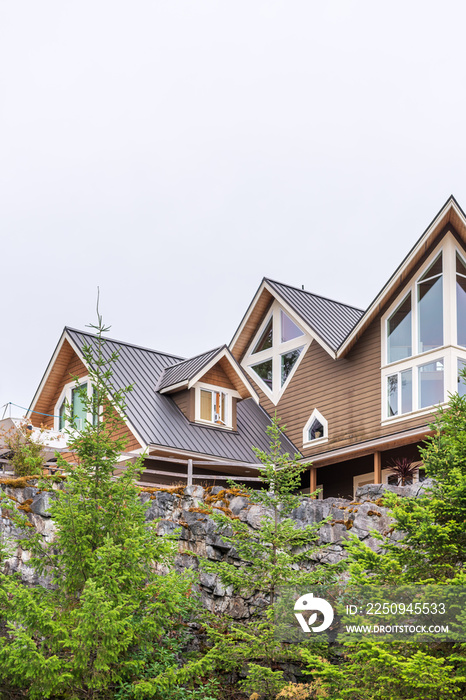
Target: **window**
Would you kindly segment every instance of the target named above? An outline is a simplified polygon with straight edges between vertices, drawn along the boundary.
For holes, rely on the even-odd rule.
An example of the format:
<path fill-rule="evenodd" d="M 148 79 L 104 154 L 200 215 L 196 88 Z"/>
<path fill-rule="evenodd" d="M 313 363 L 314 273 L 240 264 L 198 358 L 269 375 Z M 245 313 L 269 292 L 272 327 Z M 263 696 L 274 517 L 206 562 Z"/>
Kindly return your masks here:
<path fill-rule="evenodd" d="M 462 374 L 466 368 L 466 360 L 458 358 L 457 363 L 457 391 L 460 396 L 466 396 L 466 381 Z"/>
<path fill-rule="evenodd" d="M 457 251 L 456 256 L 456 304 L 457 326 L 457 344 L 466 347 L 466 265 Z"/>
<path fill-rule="evenodd" d="M 290 380 L 311 341 L 311 339 L 278 303 L 274 302 L 271 310 L 259 329 L 251 344 L 251 348 L 244 358 L 242 366 L 273 402 L 277 403 Z"/>
<path fill-rule="evenodd" d="M 226 416 L 225 412 L 226 404 L 226 396 L 223 392 L 217 391 L 213 391 L 206 389 L 200 389 L 200 419 L 206 421 L 220 425 L 226 425 Z"/>
<path fill-rule="evenodd" d="M 419 376 L 418 383 L 419 398 L 418 403 L 419 408 L 425 408 L 444 402 L 444 365 L 443 358 L 434 362 L 425 364 L 418 367 Z"/>
<path fill-rule="evenodd" d="M 81 393 L 82 388 L 86 391 L 88 398 L 93 400 L 93 406 L 95 403 L 95 389 L 86 381 L 77 386 L 75 380 L 65 385 L 55 408 L 55 429 L 60 431 L 65 429 L 67 426 L 66 416 L 67 412 L 67 404 L 71 409 L 71 415 L 75 420 L 76 428 L 81 431 L 85 426 L 86 419 L 95 426 L 97 424 L 99 411 L 95 408 L 92 414 L 87 412 Z"/>
<path fill-rule="evenodd" d="M 328 440 L 328 422 L 318 410 L 314 409 L 303 430 L 303 447 L 309 447 Z"/>
<path fill-rule="evenodd" d="M 443 287 L 442 264 L 442 253 L 438 257 L 421 278 L 417 284 L 418 324 L 418 347 L 420 353 L 435 349 L 443 345 Z"/>
<path fill-rule="evenodd" d="M 206 423 L 221 428 L 232 428 L 236 422 L 235 417 L 235 405 L 234 400 L 240 400 L 241 396 L 237 391 L 214 386 L 199 381 L 194 387 L 195 395 L 195 421 L 201 423 Z"/>
<path fill-rule="evenodd" d="M 387 377 L 387 412 L 389 417 L 410 412 L 412 411 L 412 369 L 407 369 Z"/>
<path fill-rule="evenodd" d="M 412 325 L 411 302 L 411 295 L 409 295 L 396 310 L 388 320 L 387 334 L 388 340 L 387 344 L 388 354 L 388 362 L 391 363 L 411 356 L 412 352 Z"/>
<path fill-rule="evenodd" d="M 382 420 L 397 420 L 413 412 L 422 411 L 428 413 L 430 409 L 446 401 L 449 393 L 459 391 L 466 395 L 466 385 L 460 381 L 459 369 L 466 361 L 466 260 L 452 235 L 448 232 L 417 274 L 388 309 L 382 318 L 383 341 L 381 378 L 382 382 Z"/>

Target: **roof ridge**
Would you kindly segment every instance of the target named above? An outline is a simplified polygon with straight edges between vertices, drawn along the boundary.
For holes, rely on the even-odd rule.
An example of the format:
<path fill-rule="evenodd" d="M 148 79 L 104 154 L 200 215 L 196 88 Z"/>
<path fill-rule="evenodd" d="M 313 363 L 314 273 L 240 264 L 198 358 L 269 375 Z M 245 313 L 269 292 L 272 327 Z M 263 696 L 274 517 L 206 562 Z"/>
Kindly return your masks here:
<path fill-rule="evenodd" d="M 199 353 L 197 355 L 187 358 L 184 359 L 179 362 L 178 362 L 173 365 L 169 366 L 164 369 L 164 372 L 170 369 L 177 367 L 182 364 L 196 359 L 197 358 L 201 357 L 210 353 L 217 352 L 223 348 L 228 346 L 222 345 L 207 351 Z"/>
<path fill-rule="evenodd" d="M 108 338 L 103 336 L 104 340 L 110 342 L 117 343 L 117 344 L 139 349 L 154 353 L 154 354 L 163 355 L 184 361 L 182 357 L 174 354 L 162 351 L 154 350 L 154 349 L 124 341 L 118 340 L 114 338 Z M 72 331 L 77 333 L 95 338 L 98 336 L 94 333 L 93 333 L 68 326 L 64 326 L 64 331 Z"/>
<path fill-rule="evenodd" d="M 323 295 L 317 294 L 301 288 L 285 283 L 275 280 L 271 278 L 264 277 L 264 280 L 283 286 L 288 287 L 295 290 L 327 301 L 359 311 L 364 313 L 364 309 L 342 302 L 336 300 Z"/>

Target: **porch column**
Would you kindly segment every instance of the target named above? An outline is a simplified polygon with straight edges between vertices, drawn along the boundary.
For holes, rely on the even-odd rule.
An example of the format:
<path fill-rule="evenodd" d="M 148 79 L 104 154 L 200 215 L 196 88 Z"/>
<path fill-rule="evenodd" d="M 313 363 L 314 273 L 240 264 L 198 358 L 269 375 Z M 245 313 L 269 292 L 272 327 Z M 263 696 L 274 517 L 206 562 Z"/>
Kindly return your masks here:
<path fill-rule="evenodd" d="M 187 486 L 191 486 L 193 482 L 193 461 L 192 459 L 188 459 L 187 470 Z"/>
<path fill-rule="evenodd" d="M 378 484 L 382 483 L 381 457 L 381 453 L 379 452 L 375 452 L 374 455 L 374 484 Z"/>
<path fill-rule="evenodd" d="M 311 466 L 310 469 L 310 493 L 312 493 L 316 490 L 317 486 L 317 471 L 316 467 Z"/>

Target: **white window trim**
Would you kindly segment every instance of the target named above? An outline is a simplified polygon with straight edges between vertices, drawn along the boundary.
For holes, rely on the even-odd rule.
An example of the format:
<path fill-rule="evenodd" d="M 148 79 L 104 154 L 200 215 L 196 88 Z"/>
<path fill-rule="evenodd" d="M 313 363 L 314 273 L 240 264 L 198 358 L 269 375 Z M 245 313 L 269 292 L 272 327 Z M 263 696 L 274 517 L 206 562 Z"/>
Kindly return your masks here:
<path fill-rule="evenodd" d="M 232 420 L 233 416 L 233 398 L 241 399 L 241 395 L 235 390 L 230 389 L 202 382 L 198 382 L 194 385 L 195 395 L 195 422 L 200 424 L 212 426 L 222 429 L 232 430 L 233 428 Z M 225 425 L 201 419 L 201 389 L 205 389 L 212 392 L 219 392 L 224 394 L 226 398 L 225 413 Z"/>
<path fill-rule="evenodd" d="M 440 405 L 447 405 L 449 394 L 457 392 L 457 359 L 466 359 L 466 348 L 457 345 L 456 274 L 456 253 L 466 263 L 463 251 L 459 249 L 456 240 L 450 232 L 436 247 L 408 286 L 400 293 L 381 318 L 381 333 L 382 337 L 381 350 L 381 395 L 382 399 L 381 412 L 381 424 L 386 425 L 431 413 Z M 443 269 L 442 273 L 443 295 L 443 339 L 444 343 L 441 347 L 423 352 L 416 352 L 418 347 L 418 329 L 417 284 L 441 252 L 442 254 Z M 411 295 L 411 342 L 413 354 L 405 359 L 388 363 L 388 320 L 409 295 Z M 441 402 L 430 407 L 419 408 L 418 367 L 440 359 L 444 360 L 444 396 Z M 412 411 L 391 417 L 388 414 L 387 377 L 407 369 L 412 369 Z"/>
<path fill-rule="evenodd" d="M 289 384 L 313 339 L 305 332 L 301 323 L 289 311 L 285 309 L 275 300 L 272 305 L 271 309 L 255 334 L 242 361 L 241 366 L 275 406 L 278 403 Z M 280 310 L 284 312 L 302 332 L 300 336 L 284 343 L 281 342 Z M 281 387 L 281 355 L 303 348 L 284 384 Z M 271 359 L 272 361 L 272 391 L 251 367 Z M 272 347 L 253 354 L 253 351 L 271 319 L 273 319 L 273 342 Z"/>
<path fill-rule="evenodd" d="M 92 396 L 93 387 L 88 376 L 84 376 L 77 382 L 74 380 L 65 384 L 63 388 L 54 410 L 54 430 L 59 432 L 59 414 L 60 408 L 65 400 L 71 405 L 72 393 L 73 389 L 78 388 L 87 383 L 87 395 L 90 400 Z M 87 421 L 92 422 L 92 414 L 88 412 L 86 416 Z M 69 422 L 65 420 L 65 427 L 61 429 L 63 430 L 69 429 Z"/>
<path fill-rule="evenodd" d="M 303 448 L 313 447 L 313 446 L 328 442 L 328 422 L 318 410 L 319 409 L 314 409 L 303 430 Z M 312 440 L 308 440 L 308 432 L 313 423 L 316 418 L 322 425 L 324 433 L 322 437 Z"/>

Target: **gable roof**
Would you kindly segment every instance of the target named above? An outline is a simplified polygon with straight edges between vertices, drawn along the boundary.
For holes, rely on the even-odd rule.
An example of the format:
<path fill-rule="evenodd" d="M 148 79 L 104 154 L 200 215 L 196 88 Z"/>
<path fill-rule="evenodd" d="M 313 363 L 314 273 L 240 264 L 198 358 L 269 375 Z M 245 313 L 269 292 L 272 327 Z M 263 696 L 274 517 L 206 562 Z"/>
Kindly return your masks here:
<path fill-rule="evenodd" d="M 337 356 L 342 357 L 347 353 L 379 312 L 397 288 L 403 283 L 438 236 L 447 225 L 451 224 L 464 242 L 466 243 L 466 215 L 452 194 L 448 199 L 427 228 L 406 256 L 390 278 L 340 345 Z"/>
<path fill-rule="evenodd" d="M 237 403 L 237 431 L 229 431 L 191 423 L 168 395 L 159 393 L 156 389 L 158 383 L 165 370 L 180 363 L 179 357 L 113 340 L 106 339 L 102 353 L 107 359 L 113 351 L 119 353 L 119 358 L 112 368 L 112 382 L 117 389 L 133 384 L 133 390 L 127 395 L 125 415 L 129 423 L 145 444 L 209 455 L 224 459 L 258 463 L 251 446 L 269 452 L 269 440 L 265 431 L 271 420 L 265 410 L 252 398 L 245 399 Z M 97 340 L 93 334 L 66 327 L 64 332 L 79 355 L 84 344 L 96 347 Z M 299 453 L 293 443 L 283 434 L 282 447 L 284 452 Z"/>
<path fill-rule="evenodd" d="M 223 365 L 230 380 L 242 399 L 252 397 L 259 404 L 259 397 L 253 386 L 227 347 L 225 344 L 218 348 L 188 359 L 166 368 L 160 377 L 157 388 L 160 393 L 165 393 L 186 388 L 189 389 L 204 377 L 208 371 L 218 364 Z"/>
<path fill-rule="evenodd" d="M 295 287 L 264 277 L 257 291 L 230 344 L 230 349 L 237 359 L 241 357 L 257 328 L 260 316 L 264 314 L 275 298 L 289 314 L 335 359 L 338 348 L 344 339 L 362 316 L 364 311 L 355 307 L 323 297 Z"/>
<path fill-rule="evenodd" d="M 159 381 L 157 389 L 159 390 L 179 384 L 187 382 L 199 373 L 225 346 L 219 347 L 191 358 L 186 359 L 171 366 L 166 368 L 163 372 Z"/>
<path fill-rule="evenodd" d="M 364 311 L 358 308 L 320 296 L 298 288 L 266 278 L 265 279 L 271 288 L 277 292 L 317 335 L 333 350 L 337 350 L 350 331 L 363 315 Z"/>

